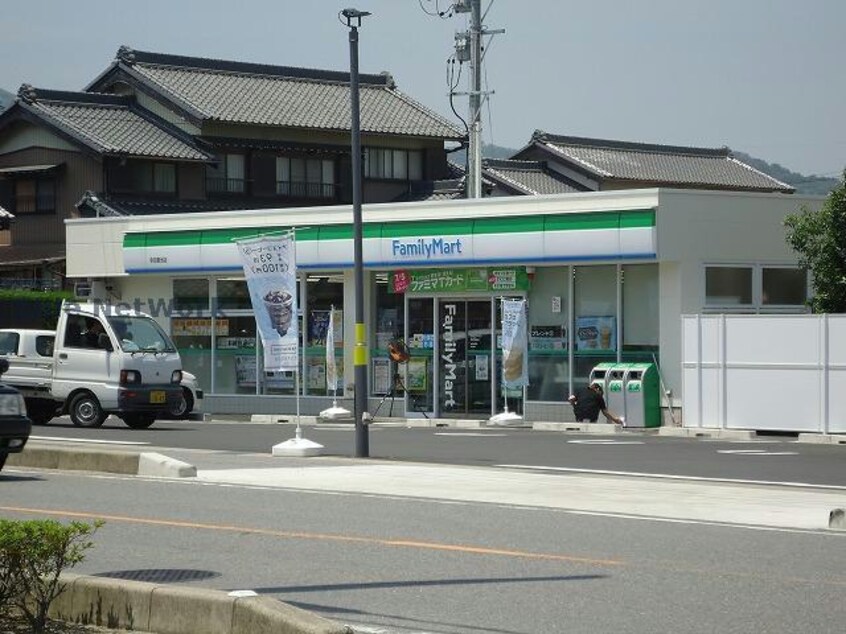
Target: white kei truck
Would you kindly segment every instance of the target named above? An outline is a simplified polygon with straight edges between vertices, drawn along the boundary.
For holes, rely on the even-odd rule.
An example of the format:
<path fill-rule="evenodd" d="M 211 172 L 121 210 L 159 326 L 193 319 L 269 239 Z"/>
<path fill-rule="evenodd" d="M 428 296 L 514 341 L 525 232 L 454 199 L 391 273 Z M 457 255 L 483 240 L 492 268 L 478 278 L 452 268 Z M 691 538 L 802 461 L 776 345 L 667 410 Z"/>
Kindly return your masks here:
<path fill-rule="evenodd" d="M 60 311 L 56 330 L 0 329 L 0 351 L 9 362 L 9 368 L 3 378 L 5 383 L 18 389 L 24 397 L 29 418 L 35 423 L 45 424 L 58 415 L 69 414 L 74 425 L 85 427 L 100 427 L 110 413 L 118 416 L 129 428 L 146 429 L 158 418 L 180 409 L 183 399 L 181 359 L 172 341 L 155 320 L 146 314 L 122 307 L 98 302 L 74 303 L 65 301 Z"/>

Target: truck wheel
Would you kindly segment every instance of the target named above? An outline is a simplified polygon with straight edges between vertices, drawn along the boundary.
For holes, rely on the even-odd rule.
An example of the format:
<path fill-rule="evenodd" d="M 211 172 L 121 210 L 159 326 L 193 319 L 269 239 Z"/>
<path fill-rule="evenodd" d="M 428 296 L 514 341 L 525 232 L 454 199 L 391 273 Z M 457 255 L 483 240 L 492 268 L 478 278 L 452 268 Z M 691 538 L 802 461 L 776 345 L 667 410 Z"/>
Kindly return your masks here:
<path fill-rule="evenodd" d="M 102 426 L 107 416 L 103 410 L 97 398 L 93 394 L 86 392 L 75 395 L 70 404 L 69 411 L 70 417 L 74 425 L 84 427 L 97 427 Z"/>
<path fill-rule="evenodd" d="M 188 416 L 191 412 L 193 410 L 194 402 L 190 389 L 183 387 L 182 390 L 182 397 L 178 403 L 170 408 L 168 414 L 175 419 L 182 419 Z"/>
<path fill-rule="evenodd" d="M 150 427 L 155 421 L 157 417 L 153 414 L 127 414 L 122 417 L 125 424 L 132 429 L 145 429 Z"/>

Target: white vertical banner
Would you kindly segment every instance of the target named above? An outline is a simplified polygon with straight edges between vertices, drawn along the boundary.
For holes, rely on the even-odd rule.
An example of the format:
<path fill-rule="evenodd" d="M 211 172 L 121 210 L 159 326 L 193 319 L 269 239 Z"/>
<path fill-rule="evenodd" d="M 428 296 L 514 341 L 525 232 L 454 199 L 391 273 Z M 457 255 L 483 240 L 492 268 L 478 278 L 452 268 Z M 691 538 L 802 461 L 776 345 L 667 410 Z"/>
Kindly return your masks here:
<path fill-rule="evenodd" d="M 329 320 L 325 339 L 326 353 L 326 375 L 327 389 L 333 393 L 337 390 L 338 378 L 335 354 L 335 338 L 334 334 L 335 318 L 335 313 L 334 306 L 331 306 L 329 314 Z"/>
<path fill-rule="evenodd" d="M 528 385 L 527 346 L 527 325 L 525 305 L 525 299 L 515 300 L 503 299 L 501 312 L 502 346 L 502 383 L 504 387 L 509 388 L 523 387 Z"/>
<path fill-rule="evenodd" d="M 239 251 L 264 352 L 264 370 L 272 372 L 281 371 L 298 371 L 299 338 L 298 333 L 296 278 L 296 250 L 295 241 L 290 235 L 282 236 L 267 236 L 236 241 Z"/>

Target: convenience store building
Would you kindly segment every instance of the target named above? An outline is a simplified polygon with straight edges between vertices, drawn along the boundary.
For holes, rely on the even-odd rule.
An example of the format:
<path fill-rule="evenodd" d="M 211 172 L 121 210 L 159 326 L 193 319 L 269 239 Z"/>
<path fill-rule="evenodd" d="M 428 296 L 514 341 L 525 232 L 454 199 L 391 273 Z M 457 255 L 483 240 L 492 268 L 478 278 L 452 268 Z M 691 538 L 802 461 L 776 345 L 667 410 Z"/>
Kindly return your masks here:
<path fill-rule="evenodd" d="M 784 238 L 783 219 L 803 206 L 817 207 L 821 200 L 784 194 L 651 188 L 552 195 L 365 205 L 363 210 L 366 320 L 371 413 L 399 379 L 403 386 L 378 415 L 481 419 L 503 410 L 499 371 L 499 299 L 521 297 L 528 299 L 530 386 L 508 396 L 509 407 L 531 421 L 564 421 L 573 417 L 566 400 L 600 361 L 656 361 L 670 396 L 662 405 L 681 404 L 681 316 L 694 313 L 805 313 L 809 283 Z M 338 394 L 342 403 L 352 408 L 354 310 L 352 210 L 347 206 L 74 219 L 66 222 L 68 277 L 90 281 L 108 301 L 136 306 L 153 315 L 172 336 L 182 356 L 185 369 L 196 374 L 207 395 L 204 409 L 214 413 L 294 413 L 294 376 L 264 373 L 253 314 L 234 239 L 296 227 L 301 337 L 301 413 L 314 415 L 331 404 L 332 392 L 326 388 L 326 330 L 330 308 L 336 310 L 335 354 L 344 376 Z M 398 367 L 388 358 L 387 343 L 396 337 L 406 341 L 412 358 Z"/>

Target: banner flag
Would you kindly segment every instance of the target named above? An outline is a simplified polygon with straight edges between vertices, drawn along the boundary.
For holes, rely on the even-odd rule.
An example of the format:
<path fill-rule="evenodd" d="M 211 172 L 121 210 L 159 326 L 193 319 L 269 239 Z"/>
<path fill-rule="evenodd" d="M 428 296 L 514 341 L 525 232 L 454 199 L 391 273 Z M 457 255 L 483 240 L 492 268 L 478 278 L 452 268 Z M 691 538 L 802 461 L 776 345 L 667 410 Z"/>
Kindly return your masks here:
<path fill-rule="evenodd" d="M 525 305 L 525 300 L 512 300 L 502 299 L 502 371 L 502 384 L 507 388 L 523 387 L 528 385 L 527 349 L 527 329 Z"/>
<path fill-rule="evenodd" d="M 335 338 L 334 333 L 335 321 L 335 312 L 334 307 L 331 307 L 329 313 L 329 321 L 325 340 L 326 352 L 326 373 L 327 389 L 333 392 L 337 390 L 338 377 L 337 372 L 337 368 L 335 356 Z"/>
<path fill-rule="evenodd" d="M 284 371 L 297 371 L 299 367 L 299 348 L 297 295 L 296 288 L 296 245 L 291 236 L 266 236 L 236 241 L 239 251 L 259 332 L 264 349 L 264 370 L 269 372 Z"/>

